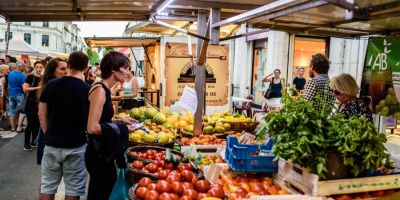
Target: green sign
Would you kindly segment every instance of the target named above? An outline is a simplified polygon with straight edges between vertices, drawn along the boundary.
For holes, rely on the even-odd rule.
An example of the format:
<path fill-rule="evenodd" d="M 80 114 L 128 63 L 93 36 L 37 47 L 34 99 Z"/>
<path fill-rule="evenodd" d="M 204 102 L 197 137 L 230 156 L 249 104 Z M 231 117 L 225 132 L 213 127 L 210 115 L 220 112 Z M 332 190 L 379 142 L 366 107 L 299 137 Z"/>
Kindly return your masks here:
<path fill-rule="evenodd" d="M 396 37 L 381 37 L 377 38 L 370 38 L 368 44 L 365 60 L 361 88 L 361 98 L 368 99 L 371 101 L 371 107 L 374 113 L 383 116 L 392 116 L 400 119 L 400 106 L 399 102 L 400 96 L 400 38 Z"/>

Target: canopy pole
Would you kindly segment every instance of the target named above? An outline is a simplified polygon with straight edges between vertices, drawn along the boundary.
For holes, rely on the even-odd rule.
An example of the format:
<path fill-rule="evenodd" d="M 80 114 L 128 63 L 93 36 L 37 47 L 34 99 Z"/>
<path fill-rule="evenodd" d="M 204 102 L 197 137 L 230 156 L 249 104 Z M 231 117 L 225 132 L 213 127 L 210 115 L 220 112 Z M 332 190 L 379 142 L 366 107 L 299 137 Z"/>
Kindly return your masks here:
<path fill-rule="evenodd" d="M 206 54 L 209 42 L 209 40 L 198 39 L 197 46 L 197 54 L 195 76 L 195 89 L 197 96 L 197 108 L 196 112 L 194 116 L 194 132 L 193 132 L 195 136 L 202 134 L 202 124 L 203 114 L 205 113 L 206 99 L 206 75 L 205 68 L 204 64 L 206 60 Z M 199 11 L 198 16 L 198 32 L 204 37 L 209 37 L 210 31 L 210 26 L 207 22 L 207 14 Z"/>
<path fill-rule="evenodd" d="M 9 20 L 6 20 L 7 25 L 6 38 L 5 36 L 6 42 L 5 56 L 6 55 L 8 55 L 9 43 L 10 37 L 9 39 L 10 33 L 10 26 L 11 22 L 10 24 Z"/>

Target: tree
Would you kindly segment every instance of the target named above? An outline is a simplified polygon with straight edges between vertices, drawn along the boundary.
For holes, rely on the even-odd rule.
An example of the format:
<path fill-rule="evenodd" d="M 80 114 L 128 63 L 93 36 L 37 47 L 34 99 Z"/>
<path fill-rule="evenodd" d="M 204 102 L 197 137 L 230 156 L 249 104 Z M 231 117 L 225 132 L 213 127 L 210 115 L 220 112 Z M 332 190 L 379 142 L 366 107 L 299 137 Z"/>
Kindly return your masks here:
<path fill-rule="evenodd" d="M 109 52 L 111 51 L 115 51 L 115 49 L 113 48 L 105 47 L 103 50 L 103 55 L 105 55 Z"/>
<path fill-rule="evenodd" d="M 89 59 L 90 66 L 91 65 L 95 65 L 95 63 L 99 63 L 99 56 L 97 52 L 90 48 L 86 48 L 86 54 L 88 55 Z"/>

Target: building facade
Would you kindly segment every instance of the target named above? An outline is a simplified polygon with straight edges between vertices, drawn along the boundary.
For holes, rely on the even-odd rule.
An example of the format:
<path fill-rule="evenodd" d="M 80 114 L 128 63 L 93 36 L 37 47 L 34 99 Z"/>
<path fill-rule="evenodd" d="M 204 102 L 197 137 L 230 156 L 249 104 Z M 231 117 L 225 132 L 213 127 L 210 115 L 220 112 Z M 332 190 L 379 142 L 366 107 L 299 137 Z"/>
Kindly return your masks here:
<path fill-rule="evenodd" d="M 71 22 L 52 22 L 44 21 L 42 22 L 12 22 L 10 25 L 9 39 L 16 37 L 23 39 L 27 43 L 40 50 L 63 53 L 68 54 L 74 51 L 84 51 L 85 47 L 83 40 L 79 35 L 80 30 L 76 25 Z M 7 36 L 6 34 L 7 30 L 7 25 L 5 19 L 0 19 L 0 41 L 5 41 Z"/>

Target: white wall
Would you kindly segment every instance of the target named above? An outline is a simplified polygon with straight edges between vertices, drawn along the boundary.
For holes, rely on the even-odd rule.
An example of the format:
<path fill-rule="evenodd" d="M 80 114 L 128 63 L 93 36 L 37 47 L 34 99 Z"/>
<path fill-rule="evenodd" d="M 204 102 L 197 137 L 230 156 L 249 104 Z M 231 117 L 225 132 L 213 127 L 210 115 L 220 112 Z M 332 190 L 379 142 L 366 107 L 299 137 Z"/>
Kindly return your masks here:
<path fill-rule="evenodd" d="M 330 68 L 329 75 L 331 78 L 342 73 L 347 73 L 352 75 L 357 81 L 358 85 L 361 85 L 362 74 L 365 56 L 367 48 L 368 43 L 368 39 L 364 38 L 365 39 L 351 39 L 331 38 L 330 41 L 329 57 L 330 61 Z"/>

